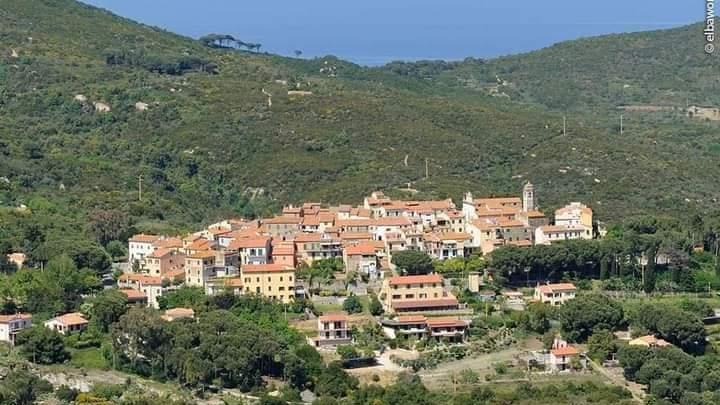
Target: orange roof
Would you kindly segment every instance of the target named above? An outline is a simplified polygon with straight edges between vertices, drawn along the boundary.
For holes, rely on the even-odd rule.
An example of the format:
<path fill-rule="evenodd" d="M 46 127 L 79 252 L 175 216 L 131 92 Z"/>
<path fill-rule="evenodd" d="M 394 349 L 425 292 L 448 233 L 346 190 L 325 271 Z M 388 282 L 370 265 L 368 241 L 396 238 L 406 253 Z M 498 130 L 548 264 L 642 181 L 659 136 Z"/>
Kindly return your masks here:
<path fill-rule="evenodd" d="M 369 243 L 359 243 L 361 244 L 347 246 L 344 250 L 346 255 L 367 255 L 367 256 L 376 254 L 376 245 Z"/>
<path fill-rule="evenodd" d="M 129 240 L 130 242 L 143 243 L 152 243 L 156 241 L 161 237 L 157 235 L 152 235 L 144 234 L 140 233 L 142 234 L 137 234 L 132 236 Z"/>
<path fill-rule="evenodd" d="M 514 241 L 508 241 L 507 244 L 520 247 L 528 247 L 532 246 L 532 242 L 529 240 L 518 240 Z"/>
<path fill-rule="evenodd" d="M 300 224 L 302 220 L 303 219 L 299 217 L 287 216 L 275 216 L 277 217 L 266 219 L 265 218 L 262 222 L 265 224 Z"/>
<path fill-rule="evenodd" d="M 367 227 L 375 225 L 376 221 L 374 219 L 366 218 L 359 218 L 355 219 L 345 219 L 336 221 L 336 226 L 341 227 Z"/>
<path fill-rule="evenodd" d="M 538 227 L 545 233 L 560 233 L 568 231 L 584 231 L 586 227 L 580 226 L 582 225 L 569 226 L 547 225 Z"/>
<path fill-rule="evenodd" d="M 367 239 L 368 240 L 372 239 L 372 234 L 365 232 L 344 232 L 339 234 L 340 239 L 345 240 L 363 240 Z"/>
<path fill-rule="evenodd" d="M 401 316 L 397 317 L 397 322 L 402 323 L 426 323 L 428 319 L 424 316 L 420 315 L 409 315 L 407 316 Z"/>
<path fill-rule="evenodd" d="M 427 321 L 428 326 L 432 328 L 433 327 L 437 328 L 442 327 L 465 327 L 469 324 L 465 321 L 452 318 L 429 318 Z"/>
<path fill-rule="evenodd" d="M 0 315 L 0 324 L 6 324 L 13 321 L 20 320 L 28 320 L 32 319 L 32 315 L 28 313 L 16 313 L 18 314 L 6 315 Z"/>
<path fill-rule="evenodd" d="M 56 321 L 64 325 L 68 326 L 88 324 L 88 321 L 84 318 L 82 314 L 78 312 L 72 312 L 74 313 L 69 313 L 55 317 L 50 321 Z"/>
<path fill-rule="evenodd" d="M 219 227 L 214 227 L 212 228 L 208 228 L 208 233 L 212 234 L 212 235 L 216 236 L 229 233 L 233 230 L 229 228 Z"/>
<path fill-rule="evenodd" d="M 119 281 L 133 281 L 144 284 L 149 285 L 162 285 L 162 278 L 160 277 L 152 276 L 144 274 L 130 273 L 124 273 L 120 276 Z"/>
<path fill-rule="evenodd" d="M 571 283 L 559 283 L 555 284 L 551 284 L 541 285 L 536 288 L 542 293 L 549 293 L 567 291 L 575 291 L 576 289 L 575 285 Z"/>
<path fill-rule="evenodd" d="M 458 300 L 455 298 L 444 298 L 442 299 L 436 299 L 408 300 L 391 303 L 394 309 L 410 309 L 408 310 L 416 309 L 421 310 L 426 309 L 430 309 L 440 307 L 453 307 L 457 308 L 458 304 Z"/>
<path fill-rule="evenodd" d="M 512 204 L 521 204 L 521 199 L 518 197 L 494 197 L 492 198 L 485 198 L 475 199 L 474 202 L 477 205 L 495 206 L 499 205 Z"/>
<path fill-rule="evenodd" d="M 318 226 L 320 222 L 317 216 L 315 215 L 310 215 L 312 216 L 307 216 L 303 217 L 302 221 L 302 225 L 307 226 Z"/>
<path fill-rule="evenodd" d="M 563 347 L 551 350 L 551 354 L 555 356 L 568 356 L 575 355 L 579 354 L 579 350 L 572 346 L 565 346 L 567 347 Z"/>
<path fill-rule="evenodd" d="M 174 318 L 185 317 L 194 317 L 194 310 L 190 308 L 173 308 L 165 311 L 164 315 Z"/>
<path fill-rule="evenodd" d="M 299 233 L 294 236 L 294 242 L 302 243 L 309 242 L 318 242 L 322 240 L 324 236 L 320 233 Z"/>
<path fill-rule="evenodd" d="M 518 220 L 499 219 L 501 220 L 498 220 L 498 224 L 502 227 L 506 228 L 509 227 L 524 227 L 524 223 Z"/>
<path fill-rule="evenodd" d="M 295 254 L 295 250 L 294 245 L 290 244 L 284 244 L 273 247 L 272 256 L 291 256 Z"/>
<path fill-rule="evenodd" d="M 133 301 L 147 299 L 146 295 L 142 292 L 137 290 L 131 289 L 120 289 L 119 291 L 126 295 L 128 299 L 128 300 Z"/>
<path fill-rule="evenodd" d="M 266 237 L 255 237 L 236 239 L 231 242 L 228 246 L 228 249 L 233 250 L 237 250 L 243 248 L 249 248 L 266 247 L 271 238 Z"/>
<path fill-rule="evenodd" d="M 168 248 L 156 248 L 153 252 L 148 255 L 147 257 L 157 258 L 161 258 L 171 254 L 175 252 L 174 251 Z"/>
<path fill-rule="evenodd" d="M 191 244 L 187 246 L 186 250 L 206 250 L 210 249 L 213 245 L 212 241 L 203 238 L 199 238 L 199 239 L 194 240 Z"/>
<path fill-rule="evenodd" d="M 526 214 L 528 218 L 541 218 L 545 217 L 544 213 L 541 212 L 537 210 L 531 210 L 526 212 Z"/>
<path fill-rule="evenodd" d="M 471 238 L 471 235 L 467 233 L 449 232 L 445 232 L 447 233 L 441 233 L 438 235 L 441 240 L 455 240 L 459 241 L 466 240 Z"/>
<path fill-rule="evenodd" d="M 166 279 L 176 280 L 180 280 L 184 279 L 185 275 L 185 270 L 181 268 L 181 269 L 170 270 L 164 273 L 162 277 Z"/>
<path fill-rule="evenodd" d="M 253 273 L 276 272 L 290 272 L 295 271 L 293 267 L 282 264 L 276 263 L 269 263 L 265 264 L 247 264 L 243 265 L 241 269 L 242 273 Z"/>
<path fill-rule="evenodd" d="M 389 279 L 389 284 L 392 285 L 425 284 L 426 283 L 442 283 L 443 279 L 441 275 L 437 274 L 429 274 L 427 275 L 421 275 L 399 276 L 394 276 Z"/>
<path fill-rule="evenodd" d="M 339 322 L 346 321 L 348 320 L 348 316 L 345 312 L 341 312 L 339 313 L 333 313 L 325 314 L 319 317 L 320 322 Z"/>
<path fill-rule="evenodd" d="M 198 259 L 213 258 L 215 257 L 217 252 L 210 250 L 202 250 L 204 251 L 199 251 L 187 257 L 194 259 Z"/>
<path fill-rule="evenodd" d="M 402 216 L 398 216 L 396 217 L 383 217 L 376 219 L 376 226 L 412 226 L 412 221 L 406 217 Z"/>

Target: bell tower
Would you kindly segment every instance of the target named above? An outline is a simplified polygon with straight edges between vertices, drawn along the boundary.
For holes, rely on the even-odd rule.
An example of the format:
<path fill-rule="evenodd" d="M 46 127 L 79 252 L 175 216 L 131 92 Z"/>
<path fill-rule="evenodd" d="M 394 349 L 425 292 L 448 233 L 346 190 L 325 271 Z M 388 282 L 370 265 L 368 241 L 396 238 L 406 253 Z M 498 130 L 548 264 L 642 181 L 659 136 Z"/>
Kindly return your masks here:
<path fill-rule="evenodd" d="M 535 199 L 534 186 L 528 181 L 523 188 L 523 201 L 522 199 L 523 207 L 523 212 L 527 212 L 530 211 L 535 210 Z"/>

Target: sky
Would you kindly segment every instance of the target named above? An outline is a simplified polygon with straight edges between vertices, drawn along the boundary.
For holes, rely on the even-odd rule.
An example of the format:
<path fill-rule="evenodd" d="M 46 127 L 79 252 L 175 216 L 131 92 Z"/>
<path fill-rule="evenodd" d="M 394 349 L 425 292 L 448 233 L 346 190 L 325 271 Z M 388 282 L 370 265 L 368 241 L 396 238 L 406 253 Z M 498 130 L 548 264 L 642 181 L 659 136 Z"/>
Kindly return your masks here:
<path fill-rule="evenodd" d="M 301 50 L 304 57 L 333 55 L 365 65 L 376 65 L 396 60 L 440 59 L 457 60 L 469 57 L 487 58 L 539 49 L 561 41 L 602 34 L 667 28 L 697 22 L 703 19 L 704 3 L 700 0 L 334 0 L 82 0 L 123 16 L 194 38 L 210 33 L 230 34 L 243 41 L 262 44 L 262 50 L 283 55 L 292 55 L 295 50 Z"/>

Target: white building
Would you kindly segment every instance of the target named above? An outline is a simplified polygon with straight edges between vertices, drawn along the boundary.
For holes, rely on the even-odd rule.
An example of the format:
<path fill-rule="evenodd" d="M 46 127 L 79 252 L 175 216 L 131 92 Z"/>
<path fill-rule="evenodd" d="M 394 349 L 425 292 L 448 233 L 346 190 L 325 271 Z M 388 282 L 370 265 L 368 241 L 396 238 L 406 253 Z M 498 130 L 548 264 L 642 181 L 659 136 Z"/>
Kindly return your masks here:
<path fill-rule="evenodd" d="M 579 239 L 592 239 L 592 229 L 581 225 L 570 225 L 566 226 L 560 225 L 543 225 L 535 229 L 535 244 L 549 244 L 560 241 Z"/>
<path fill-rule="evenodd" d="M 538 285 L 535 289 L 534 296 L 535 300 L 553 305 L 559 305 L 564 303 L 571 299 L 575 298 L 577 290 L 573 283 L 560 283 L 554 284 Z"/>
<path fill-rule="evenodd" d="M 14 345 L 17 334 L 26 329 L 32 326 L 32 315 L 23 313 L 10 315 L 0 315 L 0 341 L 8 342 L 12 345 Z"/>
<path fill-rule="evenodd" d="M 80 332 L 86 328 L 89 322 L 84 317 L 81 313 L 77 312 L 69 313 L 50 319 L 43 324 L 50 329 L 54 330 L 64 335 Z"/>
<path fill-rule="evenodd" d="M 137 261 L 142 265 L 146 256 L 152 253 L 155 249 L 154 244 L 160 237 L 156 235 L 138 234 L 130 238 L 128 242 L 128 258 L 131 265 L 136 261 Z"/>

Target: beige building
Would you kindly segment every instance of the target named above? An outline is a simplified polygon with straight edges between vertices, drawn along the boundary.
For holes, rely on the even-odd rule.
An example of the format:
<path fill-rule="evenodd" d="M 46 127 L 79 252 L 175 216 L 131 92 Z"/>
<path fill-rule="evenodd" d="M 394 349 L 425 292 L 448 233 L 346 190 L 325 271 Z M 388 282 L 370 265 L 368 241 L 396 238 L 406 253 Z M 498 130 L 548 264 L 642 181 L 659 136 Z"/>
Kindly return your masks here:
<path fill-rule="evenodd" d="M 245 289 L 245 293 L 260 295 L 287 303 L 293 300 L 295 296 L 295 272 L 293 267 L 280 264 L 272 264 L 259 264 L 255 265 L 249 264 L 241 267 L 241 271 L 242 283 Z"/>
<path fill-rule="evenodd" d="M 439 310 L 458 309 L 458 300 L 444 288 L 442 275 L 434 274 L 428 275 L 397 276 L 386 278 L 383 283 L 381 294 L 381 299 L 387 313 L 404 312 L 430 311 Z"/>
<path fill-rule="evenodd" d="M 574 226 L 581 226 L 592 230 L 593 224 L 593 214 L 592 209 L 579 202 L 573 202 L 555 211 L 555 225 L 571 227 Z M 592 237 L 591 231 L 590 233 L 589 237 Z"/>
<path fill-rule="evenodd" d="M 361 274 L 365 274 L 371 277 L 377 277 L 378 271 L 378 248 L 376 244 L 371 242 L 367 242 L 354 245 L 346 246 L 343 252 L 343 259 L 346 272 L 354 271 Z"/>
<path fill-rule="evenodd" d="M 69 313 L 50 319 L 43 324 L 48 328 L 56 331 L 64 335 L 67 335 L 80 332 L 86 328 L 89 322 L 84 317 L 81 313 L 77 312 Z"/>
<path fill-rule="evenodd" d="M 152 276 L 159 276 L 161 277 L 173 272 L 184 269 L 186 255 L 182 251 L 165 248 L 158 248 L 146 256 L 144 264 L 144 269 Z"/>
<path fill-rule="evenodd" d="M 187 257 L 185 263 L 185 285 L 190 286 L 205 287 L 206 283 L 212 278 L 216 277 L 216 267 L 215 269 L 216 251 L 200 251 Z"/>
<path fill-rule="evenodd" d="M 163 294 L 164 290 L 162 277 L 158 276 L 152 276 L 143 274 L 125 273 L 118 278 L 118 287 L 121 289 L 129 289 L 138 291 L 143 293 L 147 300 L 147 305 L 154 308 L 159 308 L 159 304 L 158 300 Z"/>
<path fill-rule="evenodd" d="M 539 285 L 535 288 L 534 299 L 543 303 L 547 303 L 551 305 L 560 305 L 574 298 L 575 298 L 577 290 L 573 283 L 559 283 L 557 284 L 553 284 Z"/>
<path fill-rule="evenodd" d="M 267 219 L 262 221 L 262 226 L 265 232 L 281 240 L 285 240 L 292 239 L 293 236 L 301 231 L 302 218 L 298 216 L 279 216 Z"/>
<path fill-rule="evenodd" d="M 352 343 L 352 339 L 351 330 L 348 323 L 348 316 L 344 313 L 339 313 L 337 314 L 329 314 L 323 315 L 318 318 L 318 335 L 314 340 L 315 346 L 318 347 L 343 345 Z"/>
<path fill-rule="evenodd" d="M 264 264 L 269 262 L 270 256 L 271 238 L 264 236 L 256 236 L 237 239 L 230 242 L 228 246 L 228 250 L 238 251 L 239 257 L 239 261 L 240 265 L 249 264 Z"/>

